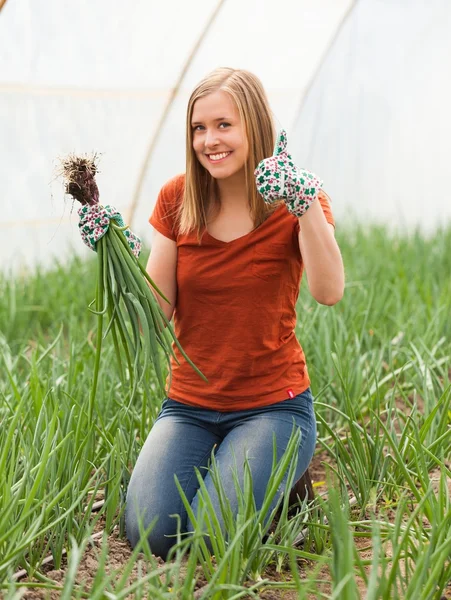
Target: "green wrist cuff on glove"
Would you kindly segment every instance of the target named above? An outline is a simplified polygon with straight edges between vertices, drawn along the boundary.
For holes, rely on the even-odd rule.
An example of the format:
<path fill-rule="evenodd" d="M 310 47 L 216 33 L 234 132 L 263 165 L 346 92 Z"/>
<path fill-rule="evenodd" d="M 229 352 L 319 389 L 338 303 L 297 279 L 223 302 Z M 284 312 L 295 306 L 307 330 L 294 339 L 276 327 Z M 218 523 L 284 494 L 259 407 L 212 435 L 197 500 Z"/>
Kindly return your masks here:
<path fill-rule="evenodd" d="M 90 249 L 96 251 L 96 242 L 105 235 L 108 230 L 111 220 L 115 220 L 119 227 L 125 227 L 122 216 L 112 205 L 101 206 L 99 203 L 94 205 L 84 205 L 77 211 L 80 217 L 79 226 L 80 233 L 83 241 Z M 132 251 L 137 259 L 141 251 L 142 245 L 140 238 L 127 228 L 123 232 Z"/>

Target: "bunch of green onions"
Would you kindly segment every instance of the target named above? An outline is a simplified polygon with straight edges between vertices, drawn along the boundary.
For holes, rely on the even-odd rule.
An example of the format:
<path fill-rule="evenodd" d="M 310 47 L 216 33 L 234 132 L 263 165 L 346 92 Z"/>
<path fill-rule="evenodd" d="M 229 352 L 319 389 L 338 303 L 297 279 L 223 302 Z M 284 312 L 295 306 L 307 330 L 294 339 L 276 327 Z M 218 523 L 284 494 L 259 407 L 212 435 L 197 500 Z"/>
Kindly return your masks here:
<path fill-rule="evenodd" d="M 92 417 L 99 372 L 102 341 L 109 332 L 112 338 L 122 380 L 125 381 L 124 363 L 121 352 L 123 348 L 133 396 L 149 362 L 153 364 L 158 383 L 163 393 L 166 393 L 163 371 L 158 348 L 162 349 L 168 365 L 169 381 L 171 376 L 170 356 L 178 363 L 172 343 L 176 344 L 182 355 L 197 373 L 206 381 L 205 377 L 187 356 L 177 339 L 170 323 L 156 298 L 155 294 L 169 302 L 152 280 L 134 255 L 123 233 L 128 226 L 120 227 L 111 219 L 107 232 L 96 243 L 98 262 L 96 298 L 89 307 L 98 317 L 98 323 L 94 377 L 91 395 L 89 413 Z M 97 171 L 97 155 L 81 157 L 70 155 L 61 161 L 60 175 L 64 178 L 66 192 L 83 205 L 93 206 L 99 203 L 99 193 L 95 178 Z M 105 316 L 109 319 L 104 332 L 103 326 Z M 95 310 L 90 307 L 95 303 Z"/>

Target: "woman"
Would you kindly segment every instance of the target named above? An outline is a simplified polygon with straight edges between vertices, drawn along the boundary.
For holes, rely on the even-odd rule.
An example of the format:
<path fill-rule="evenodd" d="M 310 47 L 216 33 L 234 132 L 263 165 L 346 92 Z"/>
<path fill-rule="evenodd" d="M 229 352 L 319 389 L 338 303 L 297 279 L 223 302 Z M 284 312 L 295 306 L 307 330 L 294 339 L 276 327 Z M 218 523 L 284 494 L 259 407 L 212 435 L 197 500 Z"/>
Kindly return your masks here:
<path fill-rule="evenodd" d="M 169 320 L 174 316 L 175 331 L 184 350 L 209 381 L 205 383 L 180 356 L 180 364 L 173 363 L 172 381 L 158 417 L 150 432 L 133 471 L 127 495 L 126 520 L 127 535 L 133 546 L 139 541 L 140 529 L 155 521 L 148 540 L 152 552 L 164 558 L 175 540 L 178 513 L 182 533 L 191 528 L 174 480 L 175 474 L 196 515 L 198 505 L 196 467 L 201 472 L 219 518 L 219 502 L 208 466 L 212 451 L 233 511 L 238 509 L 233 478 L 234 467 L 242 484 L 244 459 L 250 461 L 256 506 L 260 509 L 272 468 L 273 438 L 275 434 L 279 457 L 285 451 L 294 426 L 301 431 L 295 479 L 306 471 L 314 452 L 316 433 L 313 400 L 303 352 L 295 336 L 295 308 L 303 268 L 313 297 L 322 304 L 333 305 L 342 297 L 344 285 L 343 263 L 334 235 L 334 222 L 326 196 L 320 191 L 321 184 L 313 174 L 297 169 L 285 150 L 286 138 L 278 140 L 277 156 L 271 157 L 275 140 L 274 128 L 265 92 L 258 78 L 247 71 L 221 68 L 208 75 L 194 90 L 188 103 L 187 118 L 186 174 L 174 177 L 162 188 L 150 221 L 156 232 L 147 266 L 148 274 L 171 302 L 159 301 Z M 282 484 L 273 506 L 285 489 Z"/>

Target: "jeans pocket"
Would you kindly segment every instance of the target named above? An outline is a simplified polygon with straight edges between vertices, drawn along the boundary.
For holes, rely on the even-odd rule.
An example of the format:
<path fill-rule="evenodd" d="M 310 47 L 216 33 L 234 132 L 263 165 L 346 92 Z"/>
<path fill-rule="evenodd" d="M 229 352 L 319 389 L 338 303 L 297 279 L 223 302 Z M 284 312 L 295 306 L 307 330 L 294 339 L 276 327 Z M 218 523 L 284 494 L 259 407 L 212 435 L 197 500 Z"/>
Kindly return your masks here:
<path fill-rule="evenodd" d="M 313 404 L 313 400 L 314 400 L 310 387 L 307 388 L 307 389 L 293 398 L 293 401 L 306 402 Z"/>
<path fill-rule="evenodd" d="M 169 398 L 165 398 L 162 403 L 160 409 L 156 418 L 155 421 L 156 422 L 159 418 L 163 416 L 163 413 L 167 406 L 169 401 Z"/>
<path fill-rule="evenodd" d="M 309 387 L 308 389 L 294 397 L 293 399 L 289 400 L 294 415 L 296 415 L 302 419 L 304 423 L 315 423 L 316 420 L 313 403 L 314 399 Z"/>

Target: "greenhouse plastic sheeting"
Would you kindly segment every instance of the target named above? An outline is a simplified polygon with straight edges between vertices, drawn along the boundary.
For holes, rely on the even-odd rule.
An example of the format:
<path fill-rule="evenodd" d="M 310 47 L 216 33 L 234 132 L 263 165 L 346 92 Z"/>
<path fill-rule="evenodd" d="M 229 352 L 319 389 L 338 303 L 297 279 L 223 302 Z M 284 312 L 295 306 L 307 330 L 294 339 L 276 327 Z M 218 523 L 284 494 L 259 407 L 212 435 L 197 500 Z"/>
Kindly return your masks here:
<path fill-rule="evenodd" d="M 0 177 L 2 182 L 1 265 L 7 269 L 66 259 L 69 254 L 86 252 L 78 236 L 76 207 L 64 193 L 61 181 L 53 179 L 57 158 L 69 153 L 101 152 L 99 182 L 101 201 L 117 206 L 147 243 L 151 242 L 148 218 L 160 188 L 169 177 L 184 170 L 185 109 L 191 89 L 204 75 L 219 65 L 250 69 L 260 77 L 266 87 L 277 125 L 288 129 L 289 147 L 298 163 L 321 174 L 340 226 L 351 218 L 407 226 L 431 227 L 451 217 L 451 204 L 445 197 L 451 183 L 447 152 L 450 138 L 451 4 L 447 0 L 417 1 L 338 0 L 254 1 L 225 0 L 219 4 L 210 0 L 160 2 L 139 0 L 126 4 L 118 1 L 8 0 L 0 14 Z M 184 66 L 187 70 L 160 130 L 134 211 L 130 209 L 147 152 Z M 189 57 L 208 25 L 204 38 L 186 66 Z"/>

